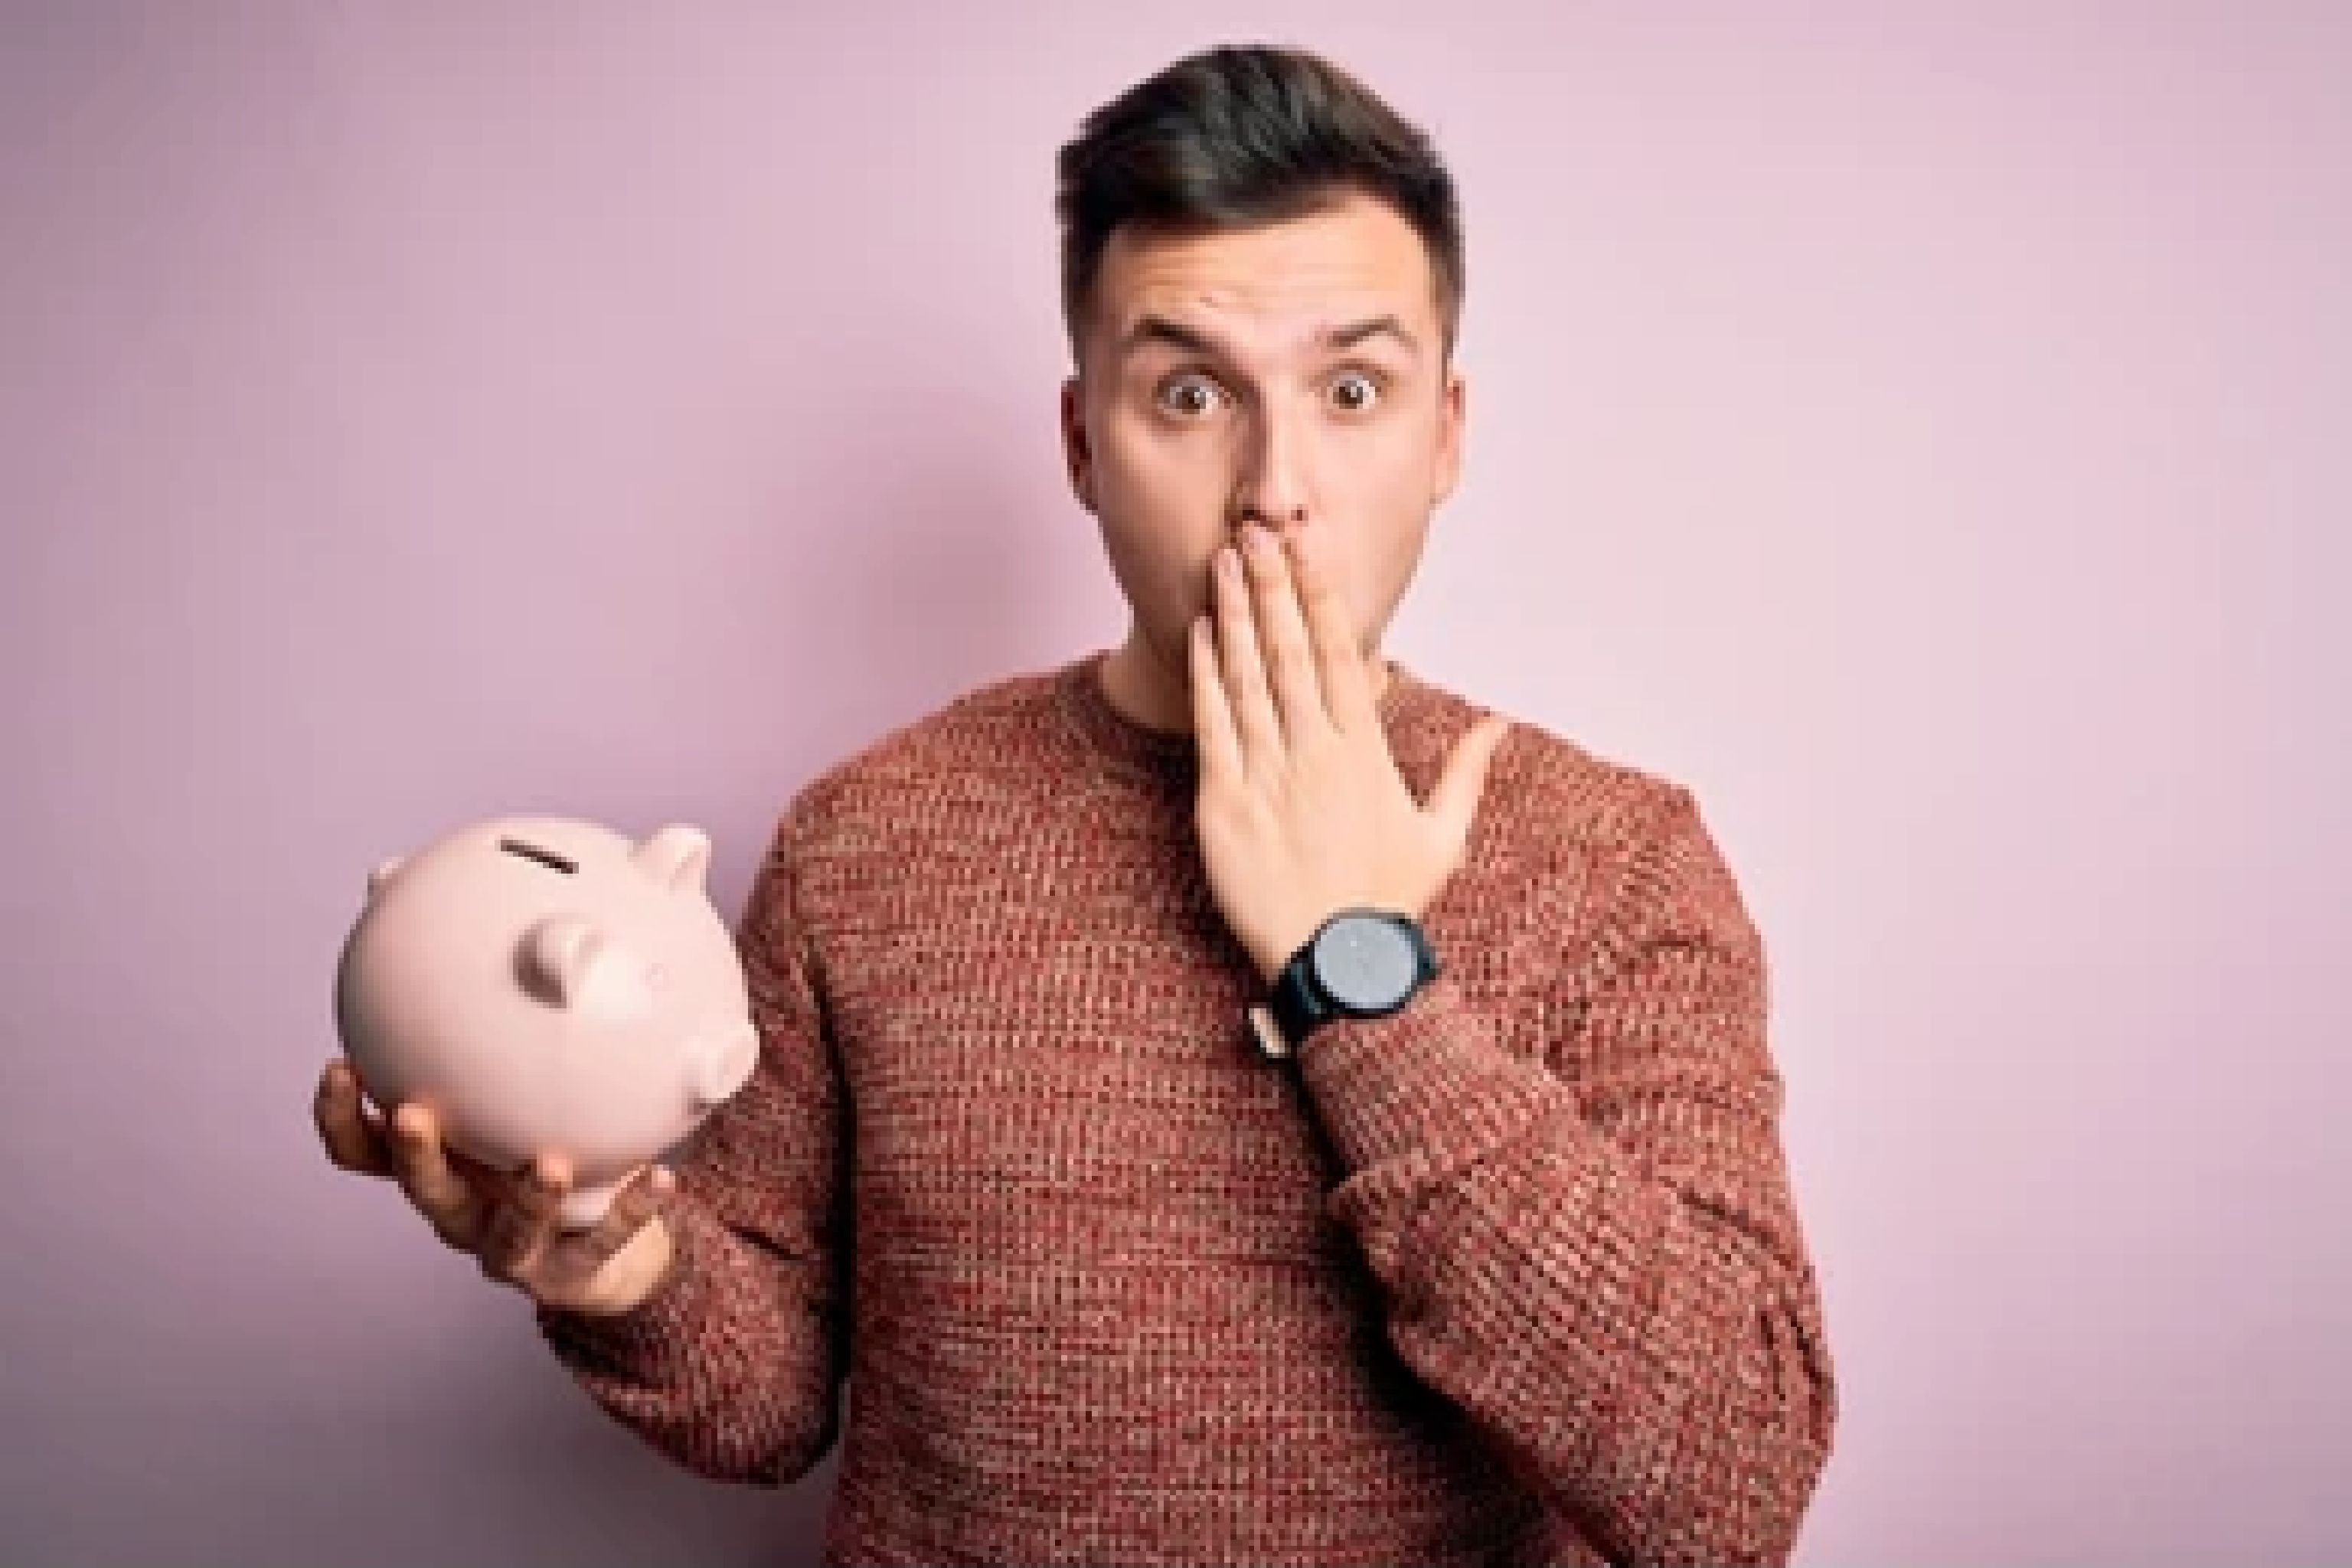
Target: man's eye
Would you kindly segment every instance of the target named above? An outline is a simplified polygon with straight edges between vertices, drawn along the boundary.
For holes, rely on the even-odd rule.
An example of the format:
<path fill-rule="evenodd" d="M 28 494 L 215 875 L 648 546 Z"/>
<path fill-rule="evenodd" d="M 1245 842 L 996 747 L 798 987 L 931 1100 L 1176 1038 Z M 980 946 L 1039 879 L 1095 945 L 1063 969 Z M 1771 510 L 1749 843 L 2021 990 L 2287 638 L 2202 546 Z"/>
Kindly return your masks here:
<path fill-rule="evenodd" d="M 1213 383 L 1197 375 L 1175 378 L 1161 386 L 1159 400 L 1163 408 L 1181 416 L 1195 416 L 1212 411 L 1217 405 L 1220 394 Z"/>
<path fill-rule="evenodd" d="M 1381 390 L 1375 379 L 1360 373 L 1348 373 L 1338 378 L 1332 387 L 1333 396 L 1341 408 L 1349 412 L 1360 412 L 1370 408 L 1377 402 Z"/>

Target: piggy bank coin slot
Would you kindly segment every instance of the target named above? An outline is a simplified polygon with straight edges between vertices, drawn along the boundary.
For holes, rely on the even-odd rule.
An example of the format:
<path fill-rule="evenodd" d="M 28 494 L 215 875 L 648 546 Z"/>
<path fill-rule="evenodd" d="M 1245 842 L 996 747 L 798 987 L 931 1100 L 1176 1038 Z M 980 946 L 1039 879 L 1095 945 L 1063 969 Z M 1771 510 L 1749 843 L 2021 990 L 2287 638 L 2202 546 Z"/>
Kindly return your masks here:
<path fill-rule="evenodd" d="M 505 852 L 531 860 L 564 874 L 575 874 L 578 868 L 576 861 L 553 851 L 511 838 L 501 838 L 499 847 Z"/>

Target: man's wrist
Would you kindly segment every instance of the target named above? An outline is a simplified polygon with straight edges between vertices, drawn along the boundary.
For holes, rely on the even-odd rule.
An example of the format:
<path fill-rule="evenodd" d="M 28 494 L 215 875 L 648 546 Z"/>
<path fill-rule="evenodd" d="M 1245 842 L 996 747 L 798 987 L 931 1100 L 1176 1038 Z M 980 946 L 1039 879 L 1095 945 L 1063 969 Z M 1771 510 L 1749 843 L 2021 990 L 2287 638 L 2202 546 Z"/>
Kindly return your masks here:
<path fill-rule="evenodd" d="M 1327 913 L 1301 931 L 1287 931 L 1252 948 L 1250 955 L 1263 987 L 1270 987 L 1277 982 L 1284 972 L 1313 939 L 1315 933 L 1330 916 Z"/>

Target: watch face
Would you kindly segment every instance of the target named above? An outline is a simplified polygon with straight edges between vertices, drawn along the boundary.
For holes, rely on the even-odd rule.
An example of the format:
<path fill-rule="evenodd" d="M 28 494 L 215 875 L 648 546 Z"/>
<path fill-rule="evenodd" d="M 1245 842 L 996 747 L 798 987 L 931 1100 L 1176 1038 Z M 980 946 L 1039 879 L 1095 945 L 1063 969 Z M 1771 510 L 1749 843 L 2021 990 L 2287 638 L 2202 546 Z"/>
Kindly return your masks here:
<path fill-rule="evenodd" d="M 1346 915 L 1333 921 L 1318 939 L 1314 952 L 1315 978 L 1337 1006 L 1350 1013 L 1376 1015 L 1394 1010 L 1410 996 L 1419 978 L 1416 949 L 1409 934 L 1394 922 L 1373 916 Z"/>

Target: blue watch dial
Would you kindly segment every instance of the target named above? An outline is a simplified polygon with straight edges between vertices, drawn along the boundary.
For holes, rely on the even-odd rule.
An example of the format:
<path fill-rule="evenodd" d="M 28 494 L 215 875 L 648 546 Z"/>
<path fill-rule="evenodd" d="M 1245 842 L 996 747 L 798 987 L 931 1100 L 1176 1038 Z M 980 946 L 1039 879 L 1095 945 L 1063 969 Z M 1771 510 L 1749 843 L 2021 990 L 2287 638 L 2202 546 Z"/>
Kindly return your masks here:
<path fill-rule="evenodd" d="M 1420 981 L 1418 952 L 1410 933 L 1393 921 L 1369 914 L 1348 914 L 1337 918 L 1325 926 L 1313 944 L 1311 961 L 1317 984 L 1337 1007 L 1348 1013 L 1374 1016 L 1396 1010 L 1408 999 Z"/>

